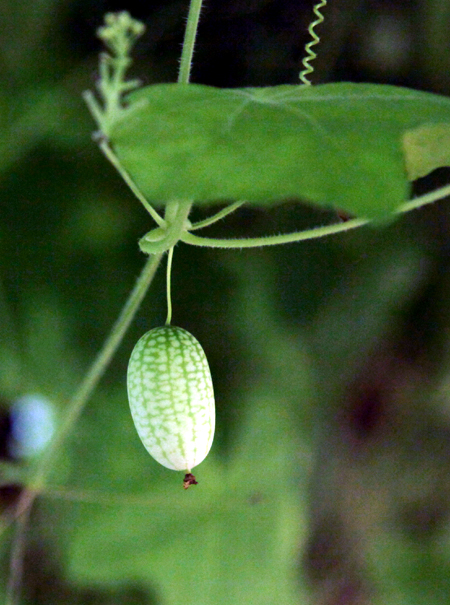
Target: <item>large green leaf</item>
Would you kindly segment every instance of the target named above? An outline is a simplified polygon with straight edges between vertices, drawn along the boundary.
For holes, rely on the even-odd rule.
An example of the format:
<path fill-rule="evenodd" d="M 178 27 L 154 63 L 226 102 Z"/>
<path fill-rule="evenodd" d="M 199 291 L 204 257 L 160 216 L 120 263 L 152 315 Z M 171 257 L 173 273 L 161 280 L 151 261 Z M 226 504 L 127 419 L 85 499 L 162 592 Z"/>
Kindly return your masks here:
<path fill-rule="evenodd" d="M 140 585 L 157 587 L 167 605 L 254 603 L 292 603 L 296 595 L 296 551 L 304 535 L 305 527 L 294 477 L 296 460 L 292 424 L 288 415 L 277 412 L 276 402 L 258 399 L 249 419 L 243 421 L 241 437 L 229 465 L 222 464 L 213 454 L 195 471 L 200 484 L 186 492 L 182 489 L 182 475 L 163 469 L 158 481 L 155 477 L 144 485 L 141 478 L 141 497 L 120 498 L 110 492 L 110 502 L 83 503 L 76 508 L 68 563 L 70 578 L 83 585 L 106 585 L 132 581 Z M 134 494 L 140 478 L 148 475 L 142 463 L 151 468 L 153 460 L 139 456 L 133 467 L 128 468 L 128 481 L 134 483 Z"/>
<path fill-rule="evenodd" d="M 245 199 L 252 203 L 267 204 L 290 198 L 299 198 L 330 207 L 340 208 L 358 216 L 379 217 L 388 215 L 407 198 L 409 189 L 402 137 L 407 130 L 421 125 L 450 121 L 450 100 L 438 95 L 385 85 L 339 83 L 314 86 L 283 85 L 269 88 L 221 89 L 200 85 L 161 84 L 144 88 L 129 95 L 129 108 L 107 134 L 120 159 L 150 201 L 157 204 L 177 197 L 206 203 L 228 199 Z"/>
<path fill-rule="evenodd" d="M 241 414 L 240 438 L 236 440 L 229 462 L 220 461 L 214 452 L 194 471 L 200 483 L 186 492 L 182 488 L 182 473 L 175 473 L 157 465 L 147 454 L 134 433 L 125 400 L 120 410 L 108 401 L 109 413 L 103 415 L 103 421 L 96 429 L 97 438 L 101 432 L 106 451 L 98 441 L 95 449 L 82 449 L 93 463 L 88 465 L 94 486 L 94 500 L 90 502 L 84 489 L 76 485 L 75 491 L 88 501 L 73 507 L 73 527 L 70 531 L 68 566 L 70 580 L 82 585 L 108 586 L 112 584 L 133 582 L 139 586 L 155 588 L 167 605 L 254 603 L 291 604 L 297 597 L 296 567 L 299 545 L 304 537 L 305 521 L 295 477 L 304 476 L 297 468 L 296 427 L 278 400 L 263 394 L 264 389 L 258 391 L 246 412 Z M 79 466 L 81 475 L 75 483 L 86 481 L 86 471 Z M 109 497 L 95 496 L 103 488 Z M 111 411 L 115 416 L 113 428 Z M 102 416 L 95 414 L 94 422 Z M 109 423 L 109 432 L 103 431 Z M 115 492 L 118 486 L 122 495 Z"/>

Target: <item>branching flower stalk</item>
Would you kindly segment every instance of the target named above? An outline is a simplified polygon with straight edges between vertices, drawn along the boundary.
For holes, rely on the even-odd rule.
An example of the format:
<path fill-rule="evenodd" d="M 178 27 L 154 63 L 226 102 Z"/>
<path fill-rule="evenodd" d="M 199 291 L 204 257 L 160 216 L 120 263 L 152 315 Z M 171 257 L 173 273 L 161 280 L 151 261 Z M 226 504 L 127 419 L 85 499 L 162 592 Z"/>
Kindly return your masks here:
<path fill-rule="evenodd" d="M 100 63 L 100 78 L 97 84 L 98 93 L 102 103 L 101 106 L 92 93 L 88 92 L 84 93 L 84 97 L 93 116 L 98 125 L 102 135 L 107 138 L 110 131 L 110 126 L 126 112 L 126 108 L 123 102 L 123 95 L 140 86 L 140 80 L 125 80 L 126 73 L 132 62 L 130 53 L 137 40 L 145 31 L 144 24 L 134 19 L 127 12 L 109 13 L 105 16 L 105 25 L 97 29 L 97 34 L 109 50 L 109 53 L 105 52 L 101 54 Z"/>

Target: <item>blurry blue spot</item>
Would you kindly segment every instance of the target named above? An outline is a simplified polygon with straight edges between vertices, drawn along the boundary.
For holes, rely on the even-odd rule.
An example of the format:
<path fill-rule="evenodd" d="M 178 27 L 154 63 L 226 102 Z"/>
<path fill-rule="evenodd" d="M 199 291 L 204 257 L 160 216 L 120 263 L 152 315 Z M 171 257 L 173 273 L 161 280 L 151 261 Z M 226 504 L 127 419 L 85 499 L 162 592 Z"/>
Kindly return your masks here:
<path fill-rule="evenodd" d="M 12 406 L 11 411 L 11 438 L 9 446 L 10 453 L 13 457 L 20 458 L 25 458 L 32 457 L 40 453 L 45 447 L 50 440 L 54 432 L 55 426 L 55 421 L 53 407 L 50 401 L 41 395 L 26 395 L 15 401 Z"/>

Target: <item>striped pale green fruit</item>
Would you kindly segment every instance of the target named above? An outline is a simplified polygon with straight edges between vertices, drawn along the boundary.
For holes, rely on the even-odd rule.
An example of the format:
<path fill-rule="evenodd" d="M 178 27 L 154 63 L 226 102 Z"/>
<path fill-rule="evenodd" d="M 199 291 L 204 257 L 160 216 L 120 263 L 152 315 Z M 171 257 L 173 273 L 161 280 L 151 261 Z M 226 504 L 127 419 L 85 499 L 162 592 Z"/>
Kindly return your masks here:
<path fill-rule="evenodd" d="M 140 438 L 151 456 L 167 468 L 188 473 L 205 458 L 211 448 L 215 425 L 215 410 L 213 389 L 210 370 L 205 354 L 199 342 L 187 331 L 178 327 L 167 326 L 154 329 L 143 335 L 137 343 L 131 355 L 128 367 L 127 381 L 129 402 L 134 423 Z M 196 482 L 194 477 L 190 483 Z"/>

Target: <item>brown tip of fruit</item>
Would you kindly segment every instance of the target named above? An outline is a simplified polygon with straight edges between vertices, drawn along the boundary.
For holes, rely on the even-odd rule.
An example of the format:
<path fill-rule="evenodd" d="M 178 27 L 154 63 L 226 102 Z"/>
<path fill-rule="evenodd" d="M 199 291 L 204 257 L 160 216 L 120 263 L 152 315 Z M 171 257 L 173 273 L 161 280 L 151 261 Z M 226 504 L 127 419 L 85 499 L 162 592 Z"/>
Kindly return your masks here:
<path fill-rule="evenodd" d="M 184 489 L 188 489 L 190 485 L 197 485 L 198 483 L 195 477 L 192 473 L 186 473 L 184 479 L 183 483 L 183 487 Z"/>

